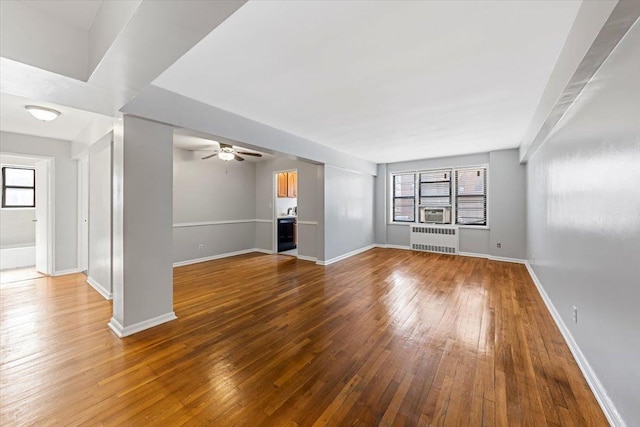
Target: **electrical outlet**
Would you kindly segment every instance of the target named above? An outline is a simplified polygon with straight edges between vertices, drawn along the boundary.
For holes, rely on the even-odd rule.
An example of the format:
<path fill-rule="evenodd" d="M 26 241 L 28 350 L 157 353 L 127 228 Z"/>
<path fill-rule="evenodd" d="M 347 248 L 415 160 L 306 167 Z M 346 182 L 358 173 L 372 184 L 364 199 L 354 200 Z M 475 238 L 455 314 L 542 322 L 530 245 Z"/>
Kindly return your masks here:
<path fill-rule="evenodd" d="M 574 323 L 578 323 L 578 310 L 576 306 L 573 306 L 573 319 Z"/>
<path fill-rule="evenodd" d="M 501 243 L 497 243 L 497 248 L 501 248 Z"/>
<path fill-rule="evenodd" d="M 202 251 L 204 249 L 204 245 L 203 244 L 199 244 L 198 249 L 200 251 Z"/>

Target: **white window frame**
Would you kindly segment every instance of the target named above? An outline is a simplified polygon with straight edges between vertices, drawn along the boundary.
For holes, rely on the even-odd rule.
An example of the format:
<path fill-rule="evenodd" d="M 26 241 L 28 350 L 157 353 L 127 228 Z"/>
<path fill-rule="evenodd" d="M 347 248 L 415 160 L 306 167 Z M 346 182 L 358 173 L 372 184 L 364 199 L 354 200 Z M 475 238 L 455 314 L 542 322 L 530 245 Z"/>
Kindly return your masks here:
<path fill-rule="evenodd" d="M 419 206 L 419 173 L 443 171 L 447 170 L 451 171 L 451 186 L 451 224 L 464 229 L 473 229 L 477 230 L 490 229 L 490 195 L 491 191 L 490 180 L 490 171 L 488 163 L 481 164 L 460 166 L 437 167 L 426 169 L 399 171 L 394 171 L 389 173 L 388 189 L 392 190 L 388 192 L 389 207 L 387 211 L 388 217 L 387 225 L 403 225 L 407 226 L 419 224 L 418 208 Z M 464 170 L 477 169 L 480 168 L 485 169 L 486 179 L 486 202 L 487 208 L 486 221 L 486 225 L 476 225 L 456 224 L 456 217 L 455 210 L 457 202 L 456 197 L 456 187 L 457 183 L 455 180 L 456 170 Z M 414 174 L 416 192 L 415 193 L 414 216 L 415 222 L 393 221 L 393 176 L 398 175 L 410 174 Z"/>

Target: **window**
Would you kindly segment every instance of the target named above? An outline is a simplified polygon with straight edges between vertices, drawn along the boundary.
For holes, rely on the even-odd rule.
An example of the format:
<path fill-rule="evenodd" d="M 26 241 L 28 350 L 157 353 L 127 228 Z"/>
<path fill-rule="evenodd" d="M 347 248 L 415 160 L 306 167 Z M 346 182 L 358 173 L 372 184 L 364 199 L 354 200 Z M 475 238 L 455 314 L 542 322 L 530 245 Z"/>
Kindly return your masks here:
<path fill-rule="evenodd" d="M 443 170 L 441 171 L 433 171 L 423 172 L 419 174 L 420 180 L 419 188 L 420 198 L 419 205 L 429 207 L 451 207 L 451 170 Z"/>
<path fill-rule="evenodd" d="M 433 208 L 445 208 L 445 221 L 459 225 L 470 226 L 487 226 L 487 166 L 482 166 L 472 167 L 441 169 L 392 174 L 393 193 L 392 198 L 392 222 L 418 222 L 422 215 L 422 209 Z M 417 213 L 421 213 L 418 219 Z"/>
<path fill-rule="evenodd" d="M 465 225 L 487 225 L 487 203 L 486 168 L 474 168 L 472 169 L 463 169 L 455 171 L 456 181 L 455 191 L 456 203 L 455 216 L 456 224 Z"/>
<path fill-rule="evenodd" d="M 407 174 L 403 174 L 393 175 L 393 221 L 400 222 L 415 222 L 415 174 L 411 173 Z"/>
<path fill-rule="evenodd" d="M 35 170 L 31 169 L 11 167 L 2 167 L 2 208 L 22 208 L 26 207 L 31 208 L 35 207 Z"/>

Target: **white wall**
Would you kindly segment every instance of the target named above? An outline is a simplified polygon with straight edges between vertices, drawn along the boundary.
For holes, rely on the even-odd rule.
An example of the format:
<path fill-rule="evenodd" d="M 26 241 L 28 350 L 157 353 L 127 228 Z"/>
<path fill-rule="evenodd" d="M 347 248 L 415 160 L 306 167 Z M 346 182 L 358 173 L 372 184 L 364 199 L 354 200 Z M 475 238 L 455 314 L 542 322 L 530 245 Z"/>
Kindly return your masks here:
<path fill-rule="evenodd" d="M 320 259 L 327 262 L 362 248 L 372 245 L 374 241 L 374 176 L 353 172 L 330 166 L 325 166 L 324 171 L 324 217 L 325 225 L 324 246 L 324 256 Z"/>
<path fill-rule="evenodd" d="M 55 259 L 54 270 L 58 272 L 77 268 L 77 162 L 70 157 L 70 143 L 65 141 L 6 132 L 0 132 L 0 152 L 39 156 L 49 156 L 55 159 L 55 172 L 54 176 L 55 182 L 55 210 L 54 214 L 55 220 L 54 238 L 55 244 Z"/>
<path fill-rule="evenodd" d="M 255 185 L 256 193 L 255 218 L 260 221 L 256 223 L 255 244 L 256 248 L 272 251 L 274 247 L 274 227 L 273 223 L 274 217 L 274 172 L 298 169 L 298 254 L 303 257 L 318 258 L 318 245 L 319 237 L 322 232 L 321 220 L 323 215 L 322 203 L 319 196 L 323 183 L 319 174 L 319 170 L 323 166 L 282 157 L 257 162 L 256 167 L 256 181 Z"/>
<path fill-rule="evenodd" d="M 254 221 L 256 198 L 256 163 L 231 161 L 227 163 L 215 158 L 201 161 L 202 154 L 174 147 L 173 152 L 173 175 L 174 190 L 173 197 L 174 225 L 173 234 L 173 256 L 175 263 L 255 248 L 255 225 Z M 217 224 L 193 224 L 217 222 Z M 199 245 L 203 245 L 203 249 L 199 251 Z"/>
<path fill-rule="evenodd" d="M 640 22 L 636 22 L 584 90 L 550 137 L 533 155 L 527 165 L 527 255 L 539 280 L 561 319 L 627 425 L 640 427 L 640 365 L 637 360 L 640 350 L 640 281 L 638 271 L 640 252 L 640 81 Z M 578 323 L 573 323 L 572 306 L 578 308 Z"/>
<path fill-rule="evenodd" d="M 112 295 L 112 218 L 111 214 L 112 180 L 112 134 L 110 133 L 91 146 L 89 152 L 89 248 L 88 271 L 88 281 L 93 286 L 104 296 L 108 298 Z"/>
<path fill-rule="evenodd" d="M 278 197 L 276 200 L 276 211 L 277 215 L 286 215 L 289 208 L 293 208 L 297 206 L 297 198 L 291 198 L 287 197 L 287 198 Z"/>
<path fill-rule="evenodd" d="M 510 258 L 525 259 L 525 227 L 525 167 L 519 164 L 518 149 L 513 149 L 477 154 L 395 163 L 379 166 L 379 174 L 376 178 L 376 243 L 409 247 L 409 226 L 405 224 L 389 224 L 391 200 L 390 174 L 405 171 L 417 171 L 453 167 L 488 165 L 489 182 L 488 193 L 488 219 L 489 227 L 480 227 L 476 228 L 466 227 L 460 229 L 460 252 Z M 501 248 L 497 248 L 497 243 L 501 243 Z M 384 197 L 384 201 L 380 201 L 379 197 Z M 385 173 L 384 178 L 379 175 Z"/>

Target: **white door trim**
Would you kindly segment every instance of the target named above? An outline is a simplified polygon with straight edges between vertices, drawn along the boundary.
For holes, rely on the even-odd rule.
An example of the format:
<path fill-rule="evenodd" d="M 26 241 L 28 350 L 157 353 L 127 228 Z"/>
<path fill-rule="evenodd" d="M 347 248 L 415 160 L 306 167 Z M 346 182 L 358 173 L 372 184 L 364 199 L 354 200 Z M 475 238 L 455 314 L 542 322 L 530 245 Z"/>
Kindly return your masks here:
<path fill-rule="evenodd" d="M 0 154 L 8 156 L 48 162 L 47 173 L 47 186 L 48 190 L 47 205 L 47 247 L 46 251 L 47 255 L 47 269 L 46 274 L 51 275 L 55 275 L 55 187 L 55 158 L 50 156 L 13 152 L 2 151 Z M 36 192 L 38 191 L 36 187 Z"/>

